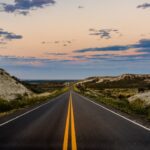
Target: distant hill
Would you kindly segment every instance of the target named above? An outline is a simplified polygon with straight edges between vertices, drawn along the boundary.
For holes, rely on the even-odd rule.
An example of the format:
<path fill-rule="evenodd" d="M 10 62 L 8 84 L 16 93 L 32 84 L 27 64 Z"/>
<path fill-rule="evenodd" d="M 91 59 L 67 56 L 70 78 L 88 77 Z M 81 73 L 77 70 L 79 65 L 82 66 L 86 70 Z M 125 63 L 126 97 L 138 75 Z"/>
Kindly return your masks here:
<path fill-rule="evenodd" d="M 23 96 L 27 96 L 27 97 L 32 95 L 33 93 L 22 84 L 20 80 L 14 77 L 13 77 L 4 70 L 2 69 L 0 69 L 0 99 L 9 100 L 13 100 Z"/>
<path fill-rule="evenodd" d="M 124 75 L 116 76 L 106 76 L 92 77 L 88 78 L 77 83 L 78 84 L 80 84 L 88 87 L 99 88 L 150 88 L 150 74 L 144 74 L 146 75 L 138 74 L 122 74 Z"/>

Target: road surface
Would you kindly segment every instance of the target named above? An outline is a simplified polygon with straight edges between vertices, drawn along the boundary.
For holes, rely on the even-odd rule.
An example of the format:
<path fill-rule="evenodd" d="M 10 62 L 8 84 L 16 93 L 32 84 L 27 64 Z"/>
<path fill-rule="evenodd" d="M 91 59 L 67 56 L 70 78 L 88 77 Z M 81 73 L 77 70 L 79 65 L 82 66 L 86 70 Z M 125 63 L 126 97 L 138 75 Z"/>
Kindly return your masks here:
<path fill-rule="evenodd" d="M 117 115 L 110 111 L 93 103 L 79 95 L 73 92 L 68 92 L 50 101 L 27 112 L 23 114 L 14 117 L 2 123 L 0 123 L 0 150 L 22 150 L 26 149 L 47 150 L 150 150 L 150 130 L 136 124 L 122 117 Z"/>

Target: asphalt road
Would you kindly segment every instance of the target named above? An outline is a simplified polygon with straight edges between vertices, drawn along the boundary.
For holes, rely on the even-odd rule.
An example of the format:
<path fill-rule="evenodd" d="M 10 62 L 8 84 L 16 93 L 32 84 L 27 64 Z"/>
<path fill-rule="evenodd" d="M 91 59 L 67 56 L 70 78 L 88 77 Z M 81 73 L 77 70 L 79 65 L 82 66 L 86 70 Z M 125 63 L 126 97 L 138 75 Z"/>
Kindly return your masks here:
<path fill-rule="evenodd" d="M 9 118 L 8 122 L 0 123 L 0 150 L 10 149 L 19 150 L 29 149 L 50 150 L 78 150 L 142 150 L 150 150 L 150 131 L 123 118 L 102 107 L 91 102 L 79 95 L 73 92 L 68 92 L 58 97 L 39 107 L 29 111 L 22 115 L 17 116 L 13 116 L 13 118 Z"/>

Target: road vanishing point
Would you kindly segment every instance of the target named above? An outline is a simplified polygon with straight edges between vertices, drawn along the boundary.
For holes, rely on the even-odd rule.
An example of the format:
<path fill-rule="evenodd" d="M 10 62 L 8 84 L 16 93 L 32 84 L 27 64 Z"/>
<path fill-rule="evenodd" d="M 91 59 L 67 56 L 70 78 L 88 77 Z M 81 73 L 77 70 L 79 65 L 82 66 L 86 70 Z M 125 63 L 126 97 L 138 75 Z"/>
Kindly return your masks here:
<path fill-rule="evenodd" d="M 31 149 L 42 150 L 150 150 L 150 129 L 145 127 L 110 110 L 101 105 L 91 101 L 88 99 L 72 91 L 69 91 L 59 96 L 40 105 L 30 109 L 26 111 L 11 117 L 7 118 L 0 122 L 0 150 L 27 150 Z"/>

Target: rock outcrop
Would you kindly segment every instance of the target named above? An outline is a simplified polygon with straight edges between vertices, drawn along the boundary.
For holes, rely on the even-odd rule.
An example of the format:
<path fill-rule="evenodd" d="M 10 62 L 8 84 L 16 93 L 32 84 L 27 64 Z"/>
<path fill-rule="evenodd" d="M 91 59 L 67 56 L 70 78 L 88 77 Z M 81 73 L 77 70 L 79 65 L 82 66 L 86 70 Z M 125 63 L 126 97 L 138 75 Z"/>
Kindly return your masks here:
<path fill-rule="evenodd" d="M 25 87 L 17 78 L 13 77 L 4 70 L 2 69 L 0 69 L 0 99 L 8 100 L 8 101 L 16 99 L 20 99 L 19 98 L 24 96 L 29 97 L 33 94 L 30 90 Z"/>

